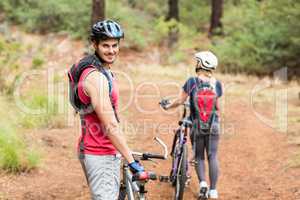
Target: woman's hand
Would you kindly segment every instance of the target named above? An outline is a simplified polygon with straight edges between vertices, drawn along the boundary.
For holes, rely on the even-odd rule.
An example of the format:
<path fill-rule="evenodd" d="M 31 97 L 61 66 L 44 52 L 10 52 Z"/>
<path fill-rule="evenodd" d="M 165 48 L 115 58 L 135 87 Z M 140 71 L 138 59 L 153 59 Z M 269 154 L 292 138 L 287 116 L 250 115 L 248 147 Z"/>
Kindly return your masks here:
<path fill-rule="evenodd" d="M 162 99 L 159 103 L 164 110 L 168 110 L 168 109 L 177 107 L 177 106 L 181 105 L 185 102 L 188 97 L 188 94 L 182 90 L 177 98 L 176 98 L 172 100 L 166 99 Z"/>
<path fill-rule="evenodd" d="M 169 99 L 162 99 L 159 103 L 161 107 L 165 110 L 166 110 L 170 107 L 169 106 L 171 103 Z"/>

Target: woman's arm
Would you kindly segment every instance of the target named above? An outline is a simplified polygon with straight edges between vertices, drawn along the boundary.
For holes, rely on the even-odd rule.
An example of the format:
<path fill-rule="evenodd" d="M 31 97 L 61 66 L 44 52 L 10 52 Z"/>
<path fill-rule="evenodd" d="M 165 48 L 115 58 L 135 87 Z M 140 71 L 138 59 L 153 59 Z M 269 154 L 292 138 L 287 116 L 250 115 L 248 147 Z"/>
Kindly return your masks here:
<path fill-rule="evenodd" d="M 186 100 L 188 96 L 188 94 L 184 91 L 182 89 L 178 97 L 172 100 L 170 100 L 170 104 L 166 106 L 166 110 L 172 108 L 178 107 L 178 106 L 183 104 Z"/>

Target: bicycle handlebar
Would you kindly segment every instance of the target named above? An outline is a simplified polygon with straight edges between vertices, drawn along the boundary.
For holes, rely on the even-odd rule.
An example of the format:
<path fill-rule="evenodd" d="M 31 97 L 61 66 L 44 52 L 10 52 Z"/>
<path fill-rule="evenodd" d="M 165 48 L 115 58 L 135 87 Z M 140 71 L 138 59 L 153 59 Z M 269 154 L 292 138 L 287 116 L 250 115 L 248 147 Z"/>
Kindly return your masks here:
<path fill-rule="evenodd" d="M 147 160 L 152 158 L 155 159 L 165 159 L 165 156 L 156 154 L 147 153 L 143 153 L 142 158 L 142 160 Z"/>
<path fill-rule="evenodd" d="M 153 139 L 155 140 L 163 147 L 164 151 L 164 157 L 163 155 L 164 159 L 167 159 L 168 155 L 168 149 L 166 145 L 160 138 L 156 137 Z"/>
<path fill-rule="evenodd" d="M 140 172 L 142 173 L 137 173 L 132 176 L 132 181 L 142 181 L 153 180 L 157 180 L 157 175 L 153 172 Z"/>
<path fill-rule="evenodd" d="M 184 125 L 182 126 L 187 127 L 191 128 L 192 126 L 192 121 L 188 119 L 185 118 L 183 119 L 178 122 L 179 126 Z"/>
<path fill-rule="evenodd" d="M 168 150 L 166 145 L 160 138 L 156 137 L 153 139 L 155 140 L 163 147 L 164 151 L 164 155 L 155 154 L 149 153 L 145 152 L 147 153 L 136 152 L 132 152 L 133 155 L 138 156 L 143 160 L 147 160 L 152 158 L 153 159 L 167 159 L 168 154 Z"/>

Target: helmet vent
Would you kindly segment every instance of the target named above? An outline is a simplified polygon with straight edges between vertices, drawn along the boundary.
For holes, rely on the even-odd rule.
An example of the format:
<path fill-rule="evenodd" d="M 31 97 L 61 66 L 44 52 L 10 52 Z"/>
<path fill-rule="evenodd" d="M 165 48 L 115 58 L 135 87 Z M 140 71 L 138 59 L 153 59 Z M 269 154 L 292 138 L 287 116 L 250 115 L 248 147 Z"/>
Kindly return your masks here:
<path fill-rule="evenodd" d="M 115 26 L 118 32 L 120 31 L 120 30 L 119 26 Z"/>
<path fill-rule="evenodd" d="M 108 24 L 108 31 L 111 32 L 112 32 L 112 29 L 110 24 Z"/>

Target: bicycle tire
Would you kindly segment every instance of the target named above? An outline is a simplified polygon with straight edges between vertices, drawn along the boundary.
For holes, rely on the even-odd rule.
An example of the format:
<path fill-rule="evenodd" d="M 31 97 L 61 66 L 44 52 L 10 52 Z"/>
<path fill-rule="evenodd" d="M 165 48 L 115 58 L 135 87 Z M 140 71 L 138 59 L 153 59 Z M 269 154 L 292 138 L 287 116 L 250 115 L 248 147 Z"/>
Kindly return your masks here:
<path fill-rule="evenodd" d="M 178 148 L 179 142 L 177 137 L 176 142 L 176 144 L 173 150 L 172 154 L 171 158 L 172 156 L 172 168 L 170 172 L 170 180 L 172 187 L 176 187 L 176 178 L 177 180 L 176 174 L 174 175 L 173 169 L 174 165 L 177 165 L 177 171 L 178 169 L 178 165 L 180 164 L 175 163 L 177 155 L 178 155 Z"/>
<path fill-rule="evenodd" d="M 126 188 L 122 186 L 120 186 L 119 194 L 118 199 L 119 200 L 125 200 L 127 193 L 126 192 Z"/>
<path fill-rule="evenodd" d="M 179 173 L 177 174 L 176 181 L 175 192 L 175 196 L 174 200 L 182 200 L 184 195 L 185 184 L 187 179 L 187 146 L 184 144 L 182 147 L 182 152 L 181 157 L 178 168 L 179 169 Z"/>
<path fill-rule="evenodd" d="M 126 188 L 120 188 L 118 199 L 119 200 L 126 200 L 127 192 L 126 193 Z M 134 193 L 134 199 L 146 200 L 146 198 L 144 197 L 139 197 L 138 194 Z"/>
<path fill-rule="evenodd" d="M 176 185 L 176 176 L 174 176 L 173 171 L 173 169 L 172 170 L 171 168 L 170 175 L 170 181 L 172 186 L 175 187 Z M 172 168 L 173 168 L 173 167 L 175 160 L 175 151 L 172 156 Z"/>

